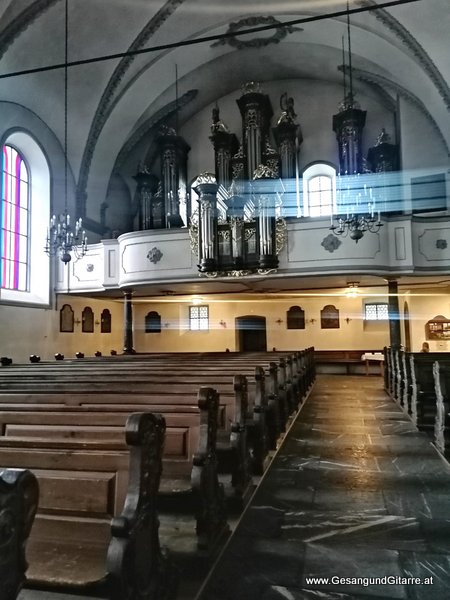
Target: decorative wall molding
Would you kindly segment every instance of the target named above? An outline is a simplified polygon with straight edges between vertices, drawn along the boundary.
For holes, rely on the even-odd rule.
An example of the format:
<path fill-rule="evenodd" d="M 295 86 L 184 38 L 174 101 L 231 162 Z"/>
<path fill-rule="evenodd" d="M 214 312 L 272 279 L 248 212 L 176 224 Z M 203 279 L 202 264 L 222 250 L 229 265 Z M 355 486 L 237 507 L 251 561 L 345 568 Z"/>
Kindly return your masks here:
<path fill-rule="evenodd" d="M 85 216 L 86 191 L 90 168 L 97 142 L 114 106 L 114 97 L 128 69 L 134 60 L 136 56 L 128 56 L 121 59 L 113 73 L 102 95 L 90 128 L 80 167 L 76 196 L 76 215 Z M 151 18 L 127 50 L 128 53 L 141 49 L 156 32 L 185 0 L 167 0 L 160 10 Z"/>
<path fill-rule="evenodd" d="M 0 58 L 5 54 L 8 49 L 21 34 L 42 14 L 52 6 L 56 4 L 60 0 L 36 0 L 14 18 L 11 21 L 0 33 Z"/>
<path fill-rule="evenodd" d="M 156 264 L 162 259 L 163 255 L 163 254 L 160 249 L 155 246 L 147 253 L 147 258 L 151 263 Z"/>
<path fill-rule="evenodd" d="M 450 228 L 425 228 L 418 237 L 418 252 L 425 258 L 427 262 L 444 261 L 449 262 L 450 258 L 450 251 L 446 239 L 450 234 Z"/>
<path fill-rule="evenodd" d="M 394 229 L 395 251 L 395 260 L 402 261 L 406 260 L 406 242 L 405 227 L 397 227 Z"/>
<path fill-rule="evenodd" d="M 422 67 L 429 77 L 442 97 L 447 108 L 450 112 L 450 88 L 442 75 L 426 51 L 416 39 L 397 19 L 384 9 L 376 9 L 368 12 L 372 14 L 389 29 L 393 32 L 400 41 L 405 45 Z M 377 3 L 373 0 L 357 0 L 357 4 L 364 7 L 376 7 Z"/>
<path fill-rule="evenodd" d="M 287 35 L 299 31 L 304 31 L 301 28 L 288 25 L 284 26 L 281 22 L 272 16 L 251 16 L 229 24 L 226 34 L 229 34 L 229 37 L 220 39 L 212 44 L 211 47 L 215 47 L 227 44 L 239 50 L 250 48 L 261 48 L 272 44 L 276 44 L 283 40 Z M 262 25 L 280 25 L 273 32 L 270 37 L 255 37 L 254 39 L 244 40 L 239 39 L 240 30 L 247 30 Z M 247 33 L 247 38 L 251 34 Z M 257 34 L 260 32 L 254 32 Z"/>
<path fill-rule="evenodd" d="M 342 243 L 342 241 L 335 236 L 336 235 L 330 233 L 322 240 L 321 245 L 324 249 L 331 253 L 332 253 L 339 248 L 339 247 Z"/>

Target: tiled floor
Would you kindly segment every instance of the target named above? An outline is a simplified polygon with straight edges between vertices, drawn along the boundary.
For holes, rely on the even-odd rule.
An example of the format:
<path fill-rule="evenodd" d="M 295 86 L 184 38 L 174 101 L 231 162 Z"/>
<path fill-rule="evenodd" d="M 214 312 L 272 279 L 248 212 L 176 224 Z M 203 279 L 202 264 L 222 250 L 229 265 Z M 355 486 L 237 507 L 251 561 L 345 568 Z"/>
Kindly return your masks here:
<path fill-rule="evenodd" d="M 312 393 L 296 420 L 212 574 L 197 600 L 253 600 L 373 599 L 450 600 L 450 468 L 424 435 L 418 432 L 382 389 L 382 379 L 377 377 L 320 375 Z M 410 578 L 420 578 L 420 584 Z"/>

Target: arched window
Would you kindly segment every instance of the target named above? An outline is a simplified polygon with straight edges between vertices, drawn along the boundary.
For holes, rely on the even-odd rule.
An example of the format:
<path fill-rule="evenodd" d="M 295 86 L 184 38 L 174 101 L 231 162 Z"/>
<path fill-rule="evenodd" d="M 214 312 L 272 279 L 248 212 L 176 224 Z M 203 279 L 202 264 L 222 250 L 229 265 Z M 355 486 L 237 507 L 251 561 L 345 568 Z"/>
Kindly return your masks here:
<path fill-rule="evenodd" d="M 161 333 L 161 317 L 158 312 L 154 311 L 150 311 L 145 317 L 145 333 Z"/>
<path fill-rule="evenodd" d="M 2 185 L 0 242 L 1 248 L 0 279 L 2 287 L 9 290 L 28 291 L 28 278 L 30 211 L 29 192 L 29 178 L 28 169 L 23 157 L 16 149 L 9 145 L 4 145 L 2 151 Z"/>
<path fill-rule="evenodd" d="M 47 161 L 39 145 L 26 132 L 18 131 L 8 135 L 1 148 L 2 156 L 1 196 L 0 201 L 0 301 L 49 305 L 49 259 L 44 250 L 46 232 L 49 220 L 50 204 L 50 175 Z"/>
<path fill-rule="evenodd" d="M 287 312 L 287 329 L 305 329 L 305 314 L 302 308 L 298 306 L 291 306 Z"/>
<path fill-rule="evenodd" d="M 108 309 L 104 309 L 101 314 L 101 333 L 111 333 L 111 314 L 109 310 Z"/>
<path fill-rule="evenodd" d="M 83 310 L 82 315 L 82 332 L 91 333 L 95 332 L 94 331 L 94 314 L 91 308 L 86 306 Z"/>
<path fill-rule="evenodd" d="M 336 197 L 336 169 L 330 165 L 322 163 L 316 163 L 304 170 L 303 177 L 303 216 L 316 217 L 331 215 L 335 211 Z"/>

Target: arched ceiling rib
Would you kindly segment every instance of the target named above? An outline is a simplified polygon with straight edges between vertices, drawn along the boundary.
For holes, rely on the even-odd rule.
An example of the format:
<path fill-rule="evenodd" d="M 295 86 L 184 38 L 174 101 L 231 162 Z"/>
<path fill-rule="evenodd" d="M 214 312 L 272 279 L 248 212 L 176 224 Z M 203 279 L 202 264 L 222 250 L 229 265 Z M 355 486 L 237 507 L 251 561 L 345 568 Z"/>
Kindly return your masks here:
<path fill-rule="evenodd" d="M 77 210 L 78 214 L 85 214 L 85 200 L 87 180 L 96 142 L 110 114 L 110 107 L 113 101 L 115 93 L 123 78 L 127 70 L 135 58 L 130 56 L 122 59 L 110 79 L 102 95 L 90 129 L 83 155 L 77 187 Z M 160 28 L 171 15 L 185 0 L 168 0 L 150 20 L 141 31 L 128 49 L 130 51 L 142 48 L 154 34 L 156 30 Z"/>
<path fill-rule="evenodd" d="M 17 37 L 37 18 L 50 7 L 60 0 L 35 0 L 8 21 L 7 15 L 12 7 L 13 2 L 5 11 L 0 22 L 0 59 Z M 16 11 L 18 2 L 15 0 L 14 5 L 14 14 Z M 2 23 L 4 19 L 7 21 L 5 25 Z"/>

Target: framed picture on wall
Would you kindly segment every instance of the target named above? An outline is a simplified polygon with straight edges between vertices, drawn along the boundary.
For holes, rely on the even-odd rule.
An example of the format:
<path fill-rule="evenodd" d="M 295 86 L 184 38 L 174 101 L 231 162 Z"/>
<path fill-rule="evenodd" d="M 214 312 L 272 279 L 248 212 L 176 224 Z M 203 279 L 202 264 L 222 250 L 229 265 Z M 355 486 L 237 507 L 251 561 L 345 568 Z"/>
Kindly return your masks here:
<path fill-rule="evenodd" d="M 64 304 L 60 311 L 60 332 L 74 332 L 74 312 L 69 304 Z"/>

